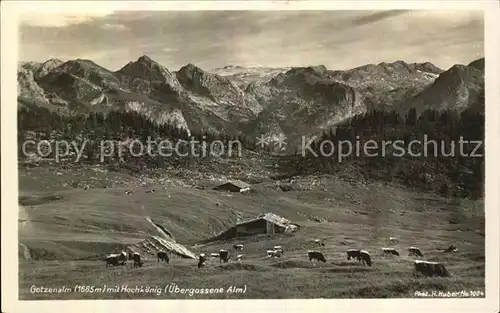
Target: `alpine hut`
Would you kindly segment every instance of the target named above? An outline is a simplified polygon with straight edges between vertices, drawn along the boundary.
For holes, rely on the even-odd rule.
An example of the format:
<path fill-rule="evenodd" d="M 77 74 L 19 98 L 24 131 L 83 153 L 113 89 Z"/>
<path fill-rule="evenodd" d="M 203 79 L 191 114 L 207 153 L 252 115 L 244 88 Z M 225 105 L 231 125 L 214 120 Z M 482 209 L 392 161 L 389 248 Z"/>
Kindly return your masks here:
<path fill-rule="evenodd" d="M 213 189 L 218 190 L 236 192 L 241 192 L 239 193 L 245 192 L 250 190 L 251 185 L 242 181 L 238 180 L 233 180 L 218 186 Z"/>
<path fill-rule="evenodd" d="M 289 232 L 293 232 L 300 228 L 300 226 L 280 216 L 273 213 L 261 213 L 257 217 L 241 221 L 236 224 L 225 231 L 211 238 L 202 242 L 207 242 L 219 240 L 227 240 L 232 238 L 255 235 L 262 234 L 271 234 Z"/>

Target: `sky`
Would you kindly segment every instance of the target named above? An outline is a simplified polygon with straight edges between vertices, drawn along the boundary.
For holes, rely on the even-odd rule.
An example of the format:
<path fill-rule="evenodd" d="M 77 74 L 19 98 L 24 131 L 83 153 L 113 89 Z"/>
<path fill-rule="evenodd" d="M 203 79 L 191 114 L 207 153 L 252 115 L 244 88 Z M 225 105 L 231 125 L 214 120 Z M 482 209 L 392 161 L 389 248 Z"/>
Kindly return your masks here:
<path fill-rule="evenodd" d="M 463 11 L 436 10 L 428 11 L 394 10 L 389 11 L 158 11 L 103 12 L 98 14 L 74 15 L 39 13 L 21 15 L 19 29 L 20 61 L 33 61 L 42 62 L 51 58 L 58 58 L 64 61 L 74 59 L 89 59 L 110 70 L 117 70 L 129 62 L 136 60 L 144 54 L 173 71 L 190 62 L 206 70 L 232 65 L 278 67 L 324 65 L 329 69 L 342 70 L 371 63 L 390 62 L 401 60 L 408 62 L 430 62 L 444 70 L 456 64 L 465 64 L 484 56 L 484 24 L 482 11 Z"/>

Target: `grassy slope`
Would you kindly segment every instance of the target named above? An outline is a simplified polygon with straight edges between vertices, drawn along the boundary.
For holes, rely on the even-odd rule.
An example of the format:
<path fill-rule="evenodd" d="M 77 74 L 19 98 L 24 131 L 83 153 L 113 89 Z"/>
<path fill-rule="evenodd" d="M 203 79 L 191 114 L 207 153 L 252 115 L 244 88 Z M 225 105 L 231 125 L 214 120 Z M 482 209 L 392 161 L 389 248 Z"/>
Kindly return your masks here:
<path fill-rule="evenodd" d="M 24 261 L 24 248 L 20 245 L 20 299 L 43 299 L 68 298 L 68 295 L 29 294 L 30 285 L 61 287 L 77 284 L 100 285 L 157 285 L 161 287 L 176 281 L 181 287 L 198 288 L 247 284 L 247 294 L 223 294 L 216 297 L 243 298 L 382 297 L 409 297 L 416 290 L 484 290 L 484 217 L 483 203 L 470 201 L 454 202 L 428 194 L 416 193 L 400 187 L 379 184 L 357 185 L 327 177 L 309 178 L 317 182 L 310 191 L 293 190 L 288 192 L 277 191 L 274 183 L 268 182 L 255 185 L 255 192 L 244 194 L 228 194 L 208 189 L 151 185 L 140 187 L 135 185 L 137 179 L 128 175 L 85 169 L 81 172 L 61 171 L 41 167 L 20 171 L 20 194 L 26 204 L 20 207 L 19 239 L 31 252 L 32 260 Z M 206 268 L 197 270 L 195 260 L 173 260 L 171 265 L 158 265 L 149 258 L 144 268 L 123 267 L 106 269 L 104 262 L 94 259 L 125 245 L 140 241 L 155 231 L 146 219 L 147 215 L 168 229 L 179 242 L 195 252 L 215 252 L 224 247 L 229 248 L 238 241 L 245 245 L 245 259 L 241 265 L 234 262 L 220 265 L 218 261 L 210 261 Z M 236 221 L 236 213 L 248 218 L 262 212 L 275 212 L 303 226 L 293 235 L 263 235 L 225 242 L 217 242 L 201 246 L 194 246 L 198 241 L 226 228 Z M 443 261 L 452 274 L 452 278 L 412 278 L 412 258 L 407 257 L 406 248 L 411 245 L 420 247 L 427 260 Z M 371 251 L 374 267 L 366 268 L 345 260 L 345 249 L 358 247 Z M 321 248 L 329 262 L 315 266 L 306 259 L 306 250 L 315 248 L 311 241 L 315 238 L 325 238 L 326 246 Z M 111 188 L 73 189 L 68 182 L 85 177 L 99 182 L 105 179 L 112 181 Z M 381 257 L 380 248 L 387 246 L 389 236 L 399 237 L 401 257 Z M 265 251 L 277 244 L 285 246 L 285 257 L 281 260 L 264 260 Z M 75 294 L 70 298 L 126 298 L 135 296 L 128 294 Z M 444 254 L 436 250 L 454 243 L 460 251 L 455 254 Z M 189 296 L 163 294 L 159 297 L 148 295 L 134 295 L 149 298 L 180 298 Z M 320 224 L 307 218 L 313 216 L 329 221 Z M 157 191 L 151 195 L 144 191 L 154 187 Z M 125 196 L 125 190 L 132 190 L 133 194 Z M 193 298 L 207 297 L 198 295 Z"/>

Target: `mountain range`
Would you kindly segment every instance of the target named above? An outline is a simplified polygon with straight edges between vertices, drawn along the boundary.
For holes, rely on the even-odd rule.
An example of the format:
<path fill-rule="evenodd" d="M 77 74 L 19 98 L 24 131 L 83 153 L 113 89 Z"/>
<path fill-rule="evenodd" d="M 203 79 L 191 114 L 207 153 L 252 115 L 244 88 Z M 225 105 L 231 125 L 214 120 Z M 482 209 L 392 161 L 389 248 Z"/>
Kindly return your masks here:
<path fill-rule="evenodd" d="M 358 114 L 362 114 L 374 109 L 396 111 L 403 114 L 413 107 L 419 112 L 428 109 L 461 111 L 467 108 L 485 109 L 479 100 L 484 94 L 484 58 L 473 61 L 467 65 L 457 64 L 446 70 L 441 69 L 430 63 L 408 63 L 401 61 L 366 65 L 347 70 L 330 70 L 323 66 L 277 68 L 228 66 L 211 70 L 204 70 L 193 64 L 188 64 L 174 72 L 145 55 L 115 71 L 111 71 L 89 60 L 79 59 L 64 62 L 55 58 L 42 63 L 30 62 L 20 63 L 18 67 L 18 107 L 43 107 L 65 114 L 100 112 L 106 113 L 112 110 L 136 111 L 159 123 L 168 123 L 190 131 L 208 130 L 216 132 L 243 133 L 250 136 L 268 135 L 273 138 L 284 136 L 291 139 L 299 136 L 316 134 Z"/>

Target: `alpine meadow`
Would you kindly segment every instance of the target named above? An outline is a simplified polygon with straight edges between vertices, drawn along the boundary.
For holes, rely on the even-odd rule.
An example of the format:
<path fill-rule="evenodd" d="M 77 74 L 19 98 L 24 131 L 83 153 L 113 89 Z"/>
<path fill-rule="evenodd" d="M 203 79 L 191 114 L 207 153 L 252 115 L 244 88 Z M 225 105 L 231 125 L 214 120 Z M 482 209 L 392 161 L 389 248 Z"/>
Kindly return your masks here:
<path fill-rule="evenodd" d="M 116 11 L 106 15 L 66 18 L 62 12 L 46 18 L 28 15 L 20 19 L 17 103 L 19 199 L 19 300 L 128 299 L 260 299 L 485 297 L 485 83 L 484 24 L 482 11 L 449 12 L 406 10 L 375 11 Z"/>

